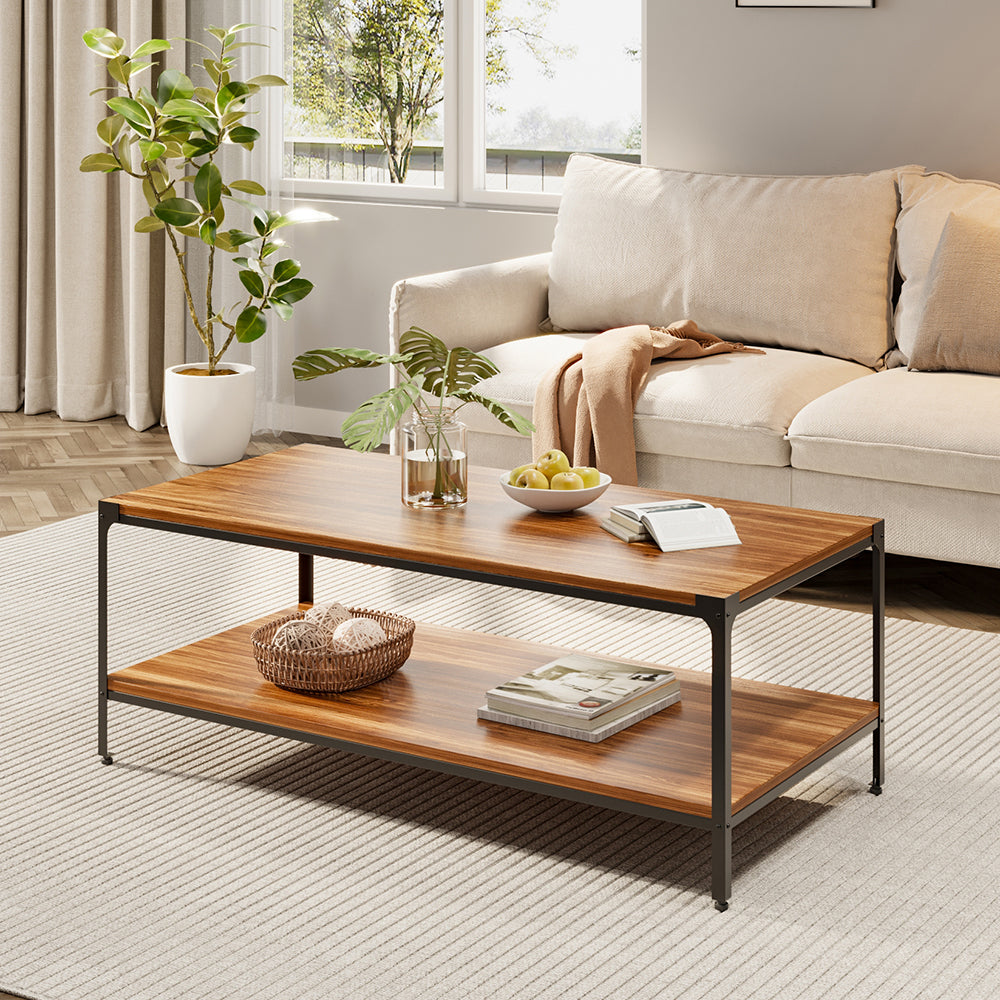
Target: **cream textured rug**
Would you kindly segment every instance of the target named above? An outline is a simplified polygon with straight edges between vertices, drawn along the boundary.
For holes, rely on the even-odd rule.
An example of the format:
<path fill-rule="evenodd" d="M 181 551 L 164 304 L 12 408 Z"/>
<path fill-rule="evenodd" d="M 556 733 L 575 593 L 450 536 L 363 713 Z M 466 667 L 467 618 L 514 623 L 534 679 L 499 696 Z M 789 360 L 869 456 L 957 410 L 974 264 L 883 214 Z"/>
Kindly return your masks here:
<path fill-rule="evenodd" d="M 1000 636 L 891 620 L 888 631 L 887 784 L 881 798 L 866 793 L 870 766 L 867 745 L 843 756 L 735 830 L 732 909 L 719 915 L 710 903 L 708 837 L 699 831 L 122 705 L 110 705 L 112 767 L 96 757 L 96 522 L 87 516 L 0 540 L 0 700 L 0 989 L 39 1000 L 656 1000 L 889 998 L 985 1000 L 1000 994 Z M 113 665 L 124 664 L 294 601 L 295 555 L 118 527 L 111 530 Z M 708 649 L 704 626 L 687 620 L 317 560 L 317 597 L 397 610 L 423 619 L 704 668 Z M 737 622 L 735 660 L 740 674 L 861 696 L 868 692 L 868 619 L 851 613 L 771 601 Z"/>

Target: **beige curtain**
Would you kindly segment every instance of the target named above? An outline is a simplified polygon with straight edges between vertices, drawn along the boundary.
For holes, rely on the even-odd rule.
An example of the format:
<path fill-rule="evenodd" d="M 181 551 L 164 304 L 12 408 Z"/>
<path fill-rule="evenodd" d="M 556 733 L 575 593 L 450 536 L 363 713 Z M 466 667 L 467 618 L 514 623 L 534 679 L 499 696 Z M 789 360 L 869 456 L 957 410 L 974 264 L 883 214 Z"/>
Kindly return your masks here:
<path fill-rule="evenodd" d="M 160 234 L 134 234 L 133 223 L 148 211 L 134 183 L 120 174 L 80 173 L 77 168 L 82 156 L 102 149 L 93 129 L 105 112 L 101 95 L 88 92 L 109 84 L 104 61 L 84 46 L 81 35 L 89 28 L 107 26 L 126 39 L 129 50 L 150 37 L 183 38 L 186 34 L 185 0 L 5 0 L 0 6 L 0 85 L 7 98 L 0 129 L 0 410 L 53 411 L 67 420 L 89 420 L 122 413 L 133 428 L 143 429 L 159 422 L 164 366 L 184 361 L 185 307 L 176 265 Z M 184 42 L 168 53 L 169 63 L 183 69 Z"/>

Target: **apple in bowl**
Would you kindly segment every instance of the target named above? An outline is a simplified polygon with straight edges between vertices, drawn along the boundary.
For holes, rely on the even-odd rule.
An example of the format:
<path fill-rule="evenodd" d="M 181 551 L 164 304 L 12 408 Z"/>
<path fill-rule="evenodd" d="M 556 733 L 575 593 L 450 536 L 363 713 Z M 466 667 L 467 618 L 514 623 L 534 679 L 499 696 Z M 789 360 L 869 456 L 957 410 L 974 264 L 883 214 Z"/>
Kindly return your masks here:
<path fill-rule="evenodd" d="M 571 467 L 568 457 L 558 449 L 551 449 L 538 462 L 520 466 L 501 476 L 500 483 L 507 495 L 527 506 L 543 512 L 565 512 L 578 509 L 596 500 L 611 483 L 611 477 L 592 467 Z"/>

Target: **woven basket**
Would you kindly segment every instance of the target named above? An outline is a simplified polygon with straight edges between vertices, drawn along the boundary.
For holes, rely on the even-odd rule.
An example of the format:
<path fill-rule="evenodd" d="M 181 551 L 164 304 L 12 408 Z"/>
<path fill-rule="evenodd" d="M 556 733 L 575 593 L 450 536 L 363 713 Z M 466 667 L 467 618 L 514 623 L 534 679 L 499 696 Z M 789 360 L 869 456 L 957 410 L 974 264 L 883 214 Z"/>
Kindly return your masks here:
<path fill-rule="evenodd" d="M 258 668 L 263 677 L 277 686 L 290 690 L 316 692 L 343 692 L 366 686 L 387 678 L 402 666 L 410 654 L 415 626 L 412 620 L 392 613 L 348 608 L 352 616 L 372 618 L 386 631 L 387 639 L 365 650 L 346 653 L 324 652 L 294 653 L 272 646 L 272 639 L 278 629 L 286 622 L 303 618 L 302 612 L 275 620 L 255 630 L 251 639 Z"/>

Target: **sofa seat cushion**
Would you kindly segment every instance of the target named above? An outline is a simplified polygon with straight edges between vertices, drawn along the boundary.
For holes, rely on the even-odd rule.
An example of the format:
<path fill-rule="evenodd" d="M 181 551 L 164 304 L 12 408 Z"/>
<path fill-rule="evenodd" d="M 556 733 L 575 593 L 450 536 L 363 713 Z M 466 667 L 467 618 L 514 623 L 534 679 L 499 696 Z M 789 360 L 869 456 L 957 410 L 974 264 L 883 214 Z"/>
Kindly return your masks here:
<path fill-rule="evenodd" d="M 805 406 L 791 423 L 789 430 L 793 468 L 887 481 L 986 492 L 1000 492 L 1000 376 L 947 372 L 918 372 L 895 368 L 843 386 Z"/>
<path fill-rule="evenodd" d="M 821 395 L 852 380 L 873 375 L 870 369 L 856 363 L 820 355 L 767 347 L 765 354 L 735 353 L 691 360 L 665 361 L 654 365 L 634 411 L 637 452 L 751 465 L 788 466 L 791 450 L 786 439 L 787 428 L 798 410 Z M 497 364 L 501 373 L 482 384 L 481 392 L 530 416 L 537 384 L 545 370 L 580 351 L 584 342 L 597 334 L 551 334 L 511 341 L 483 352 Z M 461 417 L 475 432 L 511 433 L 479 407 L 462 408 Z"/>
<path fill-rule="evenodd" d="M 661 326 L 687 319 L 723 339 L 825 353 L 874 367 L 891 345 L 890 323 L 895 221 L 898 203 L 896 170 L 861 175 L 764 177 L 703 174 L 618 163 L 587 154 L 573 154 L 567 167 L 549 266 L 549 315 L 553 329 L 594 331 L 640 323 Z"/>

